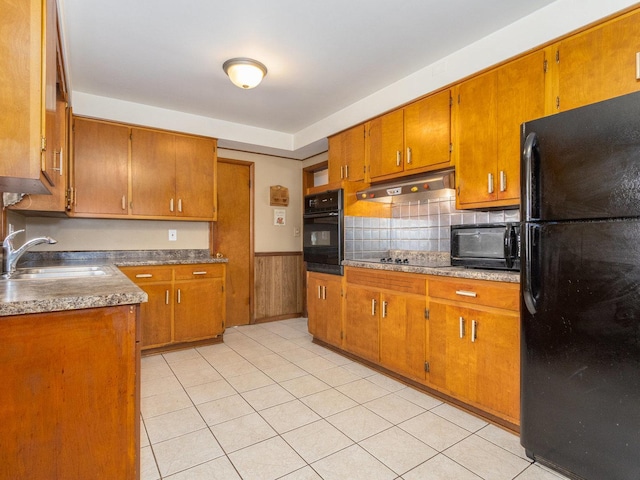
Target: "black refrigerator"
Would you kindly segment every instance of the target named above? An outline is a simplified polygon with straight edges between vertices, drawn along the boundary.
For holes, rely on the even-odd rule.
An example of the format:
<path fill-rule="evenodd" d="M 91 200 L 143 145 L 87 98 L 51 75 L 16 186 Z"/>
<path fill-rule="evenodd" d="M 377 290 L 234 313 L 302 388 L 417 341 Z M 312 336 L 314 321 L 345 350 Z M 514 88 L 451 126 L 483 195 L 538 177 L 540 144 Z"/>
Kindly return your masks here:
<path fill-rule="evenodd" d="M 640 480 L 640 96 L 638 92 L 525 123 L 522 127 L 522 143 L 521 328 L 521 443 L 530 457 L 571 477 L 592 480 Z"/>

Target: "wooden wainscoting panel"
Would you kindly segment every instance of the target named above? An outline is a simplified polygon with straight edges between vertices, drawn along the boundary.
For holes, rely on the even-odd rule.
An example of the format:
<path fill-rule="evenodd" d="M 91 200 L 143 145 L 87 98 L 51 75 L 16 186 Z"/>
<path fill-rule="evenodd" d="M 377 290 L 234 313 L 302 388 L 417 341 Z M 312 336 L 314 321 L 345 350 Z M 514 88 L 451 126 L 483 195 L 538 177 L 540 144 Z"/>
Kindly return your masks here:
<path fill-rule="evenodd" d="M 303 259 L 302 252 L 268 252 L 255 253 L 255 322 L 262 322 L 302 316 L 304 308 L 304 296 Z"/>

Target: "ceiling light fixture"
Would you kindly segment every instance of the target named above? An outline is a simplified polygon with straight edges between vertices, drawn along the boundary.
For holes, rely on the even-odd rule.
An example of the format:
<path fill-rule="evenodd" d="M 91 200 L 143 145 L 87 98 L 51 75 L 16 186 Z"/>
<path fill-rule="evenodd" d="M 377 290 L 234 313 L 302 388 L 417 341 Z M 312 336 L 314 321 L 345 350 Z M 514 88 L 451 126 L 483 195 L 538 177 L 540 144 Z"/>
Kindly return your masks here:
<path fill-rule="evenodd" d="M 241 57 L 227 60 L 223 65 L 223 69 L 233 83 L 237 86 L 244 89 L 250 89 L 256 87 L 267 73 L 267 68 L 261 63 L 255 60 L 248 58 Z"/>

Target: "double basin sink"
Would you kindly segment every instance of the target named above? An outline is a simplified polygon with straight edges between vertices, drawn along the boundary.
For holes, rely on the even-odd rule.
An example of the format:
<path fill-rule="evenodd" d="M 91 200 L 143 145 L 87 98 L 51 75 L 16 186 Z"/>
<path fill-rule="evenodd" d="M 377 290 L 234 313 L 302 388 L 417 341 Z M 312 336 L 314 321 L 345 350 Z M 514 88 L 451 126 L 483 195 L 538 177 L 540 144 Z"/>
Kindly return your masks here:
<path fill-rule="evenodd" d="M 19 268 L 10 276 L 9 280 L 26 280 L 49 279 L 55 279 L 59 278 L 63 279 L 108 276 L 113 274 L 112 267 L 108 265 L 100 265 L 96 266 L 70 266 L 32 267 Z"/>

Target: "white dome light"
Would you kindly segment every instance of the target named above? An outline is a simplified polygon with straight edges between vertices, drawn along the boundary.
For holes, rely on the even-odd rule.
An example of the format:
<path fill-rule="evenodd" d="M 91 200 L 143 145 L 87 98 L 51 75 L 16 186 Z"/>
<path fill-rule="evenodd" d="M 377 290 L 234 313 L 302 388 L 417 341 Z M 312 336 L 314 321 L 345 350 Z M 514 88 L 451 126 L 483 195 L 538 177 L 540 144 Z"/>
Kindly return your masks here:
<path fill-rule="evenodd" d="M 244 89 L 250 89 L 256 87 L 267 73 L 267 68 L 261 63 L 255 60 L 248 58 L 233 58 L 223 63 L 223 69 L 233 83 L 237 86 Z"/>

